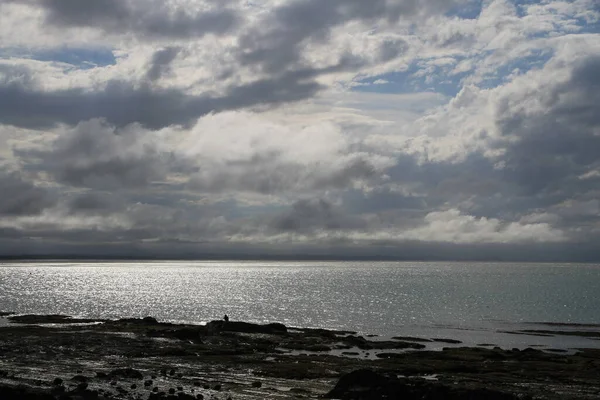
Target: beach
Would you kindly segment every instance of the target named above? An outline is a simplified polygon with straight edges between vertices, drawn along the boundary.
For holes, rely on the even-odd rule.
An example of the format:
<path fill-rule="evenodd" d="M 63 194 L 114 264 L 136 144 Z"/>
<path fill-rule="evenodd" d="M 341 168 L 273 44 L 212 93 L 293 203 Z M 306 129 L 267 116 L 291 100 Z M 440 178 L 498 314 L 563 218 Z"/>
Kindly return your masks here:
<path fill-rule="evenodd" d="M 487 342 L 467 348 L 454 338 L 402 337 L 387 338 L 362 336 L 354 332 L 284 326 L 280 323 L 256 324 L 238 321 L 212 321 L 205 325 L 189 325 L 160 322 L 154 318 L 109 320 L 80 319 L 63 316 L 3 315 L 6 322 L 0 329 L 0 397 L 4 399 L 92 399 L 275 399 L 310 398 L 371 399 L 383 398 L 430 399 L 591 399 L 600 396 L 600 349 L 504 349 Z M 598 335 L 596 327 L 556 326 L 549 332 L 521 332 L 522 335 Z M 427 344 L 442 343 L 448 346 L 440 350 L 427 350 Z"/>

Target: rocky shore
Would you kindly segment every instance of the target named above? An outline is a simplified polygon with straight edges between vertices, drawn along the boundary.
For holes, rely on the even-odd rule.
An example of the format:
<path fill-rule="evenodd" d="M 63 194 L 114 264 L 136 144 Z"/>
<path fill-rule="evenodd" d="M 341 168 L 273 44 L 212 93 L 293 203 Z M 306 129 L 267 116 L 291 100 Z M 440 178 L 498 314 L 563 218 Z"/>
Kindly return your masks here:
<path fill-rule="evenodd" d="M 427 351 L 426 344 L 434 340 L 456 346 L 456 340 L 440 338 L 398 337 L 387 340 L 375 337 L 363 337 L 351 332 L 287 327 L 278 323 L 263 325 L 234 321 L 213 321 L 204 326 L 161 323 L 152 318 L 113 320 L 77 319 L 59 315 L 43 316 L 21 316 L 0 313 L 11 322 L 0 326 L 0 399 L 250 399 L 332 398 L 337 399 L 539 399 L 600 399 L 600 349 L 579 349 L 575 352 L 545 351 L 533 348 L 508 350 L 488 345 L 477 347 L 450 347 L 440 351 Z"/>

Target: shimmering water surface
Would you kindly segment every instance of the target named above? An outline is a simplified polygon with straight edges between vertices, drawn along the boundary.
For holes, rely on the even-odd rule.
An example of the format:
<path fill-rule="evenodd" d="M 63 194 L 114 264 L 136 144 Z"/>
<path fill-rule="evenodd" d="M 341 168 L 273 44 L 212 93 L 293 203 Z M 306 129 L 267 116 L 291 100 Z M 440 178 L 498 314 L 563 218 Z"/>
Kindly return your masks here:
<path fill-rule="evenodd" d="M 219 318 L 226 313 L 233 319 L 260 322 L 279 321 L 292 326 L 336 328 L 389 336 L 399 334 L 433 334 L 442 330 L 469 331 L 477 337 L 477 333 L 510 328 L 521 329 L 530 322 L 600 323 L 600 266 L 565 264 L 360 262 L 179 262 L 12 262 L 0 264 L 0 310 L 21 313 L 58 313 L 81 316 L 110 318 L 154 316 L 162 320 L 199 323 Z"/>

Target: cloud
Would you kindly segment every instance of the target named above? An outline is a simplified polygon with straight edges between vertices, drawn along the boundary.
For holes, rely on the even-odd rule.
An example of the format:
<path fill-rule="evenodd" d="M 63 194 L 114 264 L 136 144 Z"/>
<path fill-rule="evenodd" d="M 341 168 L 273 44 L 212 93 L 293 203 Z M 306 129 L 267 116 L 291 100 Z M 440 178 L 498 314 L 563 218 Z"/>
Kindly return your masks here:
<path fill-rule="evenodd" d="M 166 176 L 166 161 L 149 134 L 144 135 L 143 130 L 135 126 L 131 126 L 126 129 L 118 130 L 98 120 L 92 120 L 87 122 L 83 122 L 56 139 L 49 150 L 31 150 L 16 152 L 22 157 L 26 157 L 37 161 L 37 168 L 53 175 L 59 182 L 74 186 L 102 188 L 128 187 L 132 188 L 145 186 L 154 181 L 162 179 Z"/>
<path fill-rule="evenodd" d="M 36 186 L 30 182 L 26 181 L 16 173 L 2 172 L 0 175 L 0 187 L 4 191 L 0 199 L 0 213 L 3 217 L 12 216 L 26 216 L 39 214 L 44 210 L 54 205 L 57 199 L 53 194 L 48 191 Z"/>
<path fill-rule="evenodd" d="M 14 153 L 33 169 L 51 174 L 58 182 L 72 186 L 102 189 L 141 188 L 159 184 L 181 186 L 203 193 L 231 193 L 248 192 L 262 194 L 302 193 L 344 188 L 363 182 L 375 182 L 384 178 L 386 167 L 392 165 L 392 159 L 351 149 L 351 144 L 338 128 L 328 123 L 291 127 L 270 122 L 247 112 L 230 112 L 202 117 L 191 129 L 167 129 L 160 131 L 149 131 L 137 123 L 120 128 L 99 119 L 90 120 L 59 133 L 47 148 L 15 149 Z M 312 146 L 308 141 L 317 132 L 321 140 Z"/>
<path fill-rule="evenodd" d="M 188 39 L 192 37 L 201 37 L 207 34 L 225 34 L 235 28 L 239 21 L 237 13 L 230 9 L 218 7 L 193 12 L 187 7 L 171 7 L 168 3 L 158 0 L 97 0 L 84 2 L 76 0 L 9 0 L 8 3 L 20 3 L 35 7 L 40 7 L 46 12 L 45 21 L 47 25 L 59 28 L 89 28 L 101 30 L 106 34 L 125 33 L 132 33 L 143 39 L 158 38 Z"/>
<path fill-rule="evenodd" d="M 582 58 L 575 62 L 567 71 L 567 78 L 544 87 L 541 92 L 535 93 L 531 91 L 518 92 L 499 99 L 497 111 L 499 132 L 502 137 L 494 144 L 503 150 L 503 154 L 500 158 L 505 179 L 516 182 L 519 186 L 530 193 L 551 193 L 560 192 L 566 197 L 583 194 L 590 190 L 590 186 L 579 178 L 594 171 L 600 166 L 596 155 L 600 150 L 600 137 L 598 133 L 600 106 L 599 90 L 600 86 L 600 58 L 596 56 Z"/>
<path fill-rule="evenodd" d="M 316 231 L 328 231 L 353 230 L 365 228 L 366 224 L 359 218 L 345 215 L 336 207 L 328 201 L 321 199 L 301 200 L 294 203 L 291 209 L 277 216 L 272 220 L 271 225 L 274 230 L 278 232 L 309 233 Z"/>
<path fill-rule="evenodd" d="M 150 63 L 150 67 L 147 73 L 148 80 L 155 81 L 159 79 L 159 78 L 169 70 L 170 65 L 178 55 L 181 49 L 177 47 L 168 47 L 157 51 L 153 54 L 152 59 Z"/>
<path fill-rule="evenodd" d="M 422 14 L 441 13 L 451 6 L 451 2 L 432 0 L 417 2 L 410 0 L 376 0 L 366 3 L 360 0 L 333 0 L 325 2 L 314 0 L 295 0 L 284 3 L 266 15 L 264 22 L 242 35 L 240 59 L 241 64 L 256 64 L 269 73 L 277 73 L 295 65 L 302 64 L 304 46 L 311 42 L 326 42 L 333 28 L 353 21 L 372 22 L 386 22 L 392 24 L 402 17 L 407 19 Z M 395 42 L 389 41 L 384 43 L 381 53 L 383 61 L 388 61 L 401 53 L 404 49 L 404 41 Z"/>
<path fill-rule="evenodd" d="M 514 222 L 510 223 L 504 223 L 498 219 L 478 218 L 461 214 L 460 210 L 452 209 L 447 211 L 438 211 L 429 213 L 425 218 L 425 226 L 405 232 L 403 236 L 408 239 L 430 242 L 473 243 L 511 243 L 534 242 L 558 242 L 566 240 L 564 234 L 547 223 L 535 223 L 527 224 Z"/>
<path fill-rule="evenodd" d="M 132 254 L 178 254 L 217 250 L 227 255 L 245 253 L 395 256 L 435 258 L 562 258 L 598 258 L 593 245 L 600 237 L 599 182 L 600 48 L 598 44 L 600 12 L 593 0 L 554 1 L 522 3 L 506 0 L 484 2 L 388 0 L 286 0 L 277 2 L 117 0 L 86 2 L 72 0 L 14 0 L 1 2 L 0 42 L 0 189 L 6 194 L 0 202 L 0 245 L 39 249 L 115 249 Z"/>
<path fill-rule="evenodd" d="M 307 70 L 290 72 L 276 79 L 265 79 L 230 88 L 223 96 L 191 95 L 177 89 L 167 89 L 153 88 L 145 85 L 137 86 L 125 81 L 113 80 L 107 82 L 102 89 L 92 91 L 78 88 L 51 91 L 47 91 L 35 86 L 28 81 L 26 86 L 23 82 L 10 81 L 0 82 L 0 123 L 9 124 L 22 127 L 43 129 L 53 127 L 60 123 L 75 125 L 81 121 L 97 118 L 105 119 L 110 123 L 122 127 L 135 122 L 152 129 L 158 129 L 173 125 L 187 125 L 197 118 L 212 112 L 232 110 L 255 106 L 274 106 L 311 97 L 321 90 L 322 86 L 310 78 L 319 74 L 319 70 Z"/>
<path fill-rule="evenodd" d="M 345 188 L 361 182 L 374 182 L 383 178 L 386 167 L 393 163 L 390 158 L 367 153 L 352 149 L 352 144 L 336 126 L 328 123 L 317 123 L 306 126 L 287 126 L 270 122 L 247 113 L 232 112 L 208 116 L 199 121 L 182 145 L 184 157 L 189 160 L 198 159 L 198 172 L 190 174 L 190 186 L 196 190 L 213 192 L 246 191 L 267 194 L 287 193 L 292 194 Z M 319 141 L 310 142 L 315 135 L 319 135 Z"/>

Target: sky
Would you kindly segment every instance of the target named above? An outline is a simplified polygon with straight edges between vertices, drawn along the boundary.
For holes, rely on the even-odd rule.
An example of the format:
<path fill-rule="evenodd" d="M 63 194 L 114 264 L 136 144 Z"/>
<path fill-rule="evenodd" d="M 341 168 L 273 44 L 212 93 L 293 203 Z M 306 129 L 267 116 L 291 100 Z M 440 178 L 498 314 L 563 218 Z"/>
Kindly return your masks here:
<path fill-rule="evenodd" d="M 0 255 L 110 255 L 175 257 L 387 257 L 403 259 L 600 260 L 600 117 L 600 2 L 596 0 L 419 0 L 0 0 Z"/>

